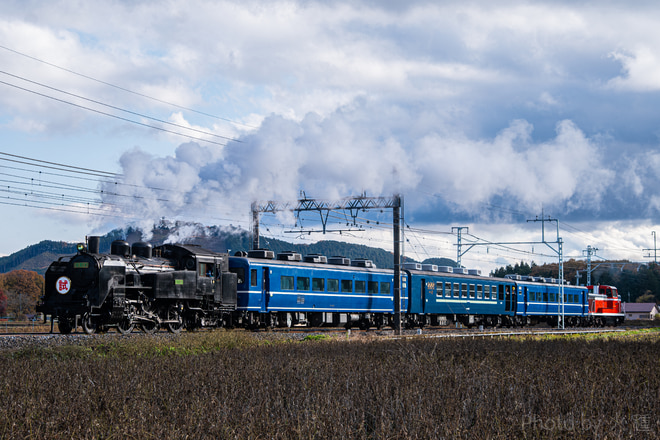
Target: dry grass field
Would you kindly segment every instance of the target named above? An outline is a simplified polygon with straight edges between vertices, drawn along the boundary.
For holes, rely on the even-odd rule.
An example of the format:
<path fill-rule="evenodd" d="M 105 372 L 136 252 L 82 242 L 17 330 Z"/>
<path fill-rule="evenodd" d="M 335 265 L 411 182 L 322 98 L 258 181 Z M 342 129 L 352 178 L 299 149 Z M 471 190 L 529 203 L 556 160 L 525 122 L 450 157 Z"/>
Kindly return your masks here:
<path fill-rule="evenodd" d="M 325 338 L 294 341 L 274 334 L 215 331 L 196 334 L 90 338 L 57 347 L 31 346 L 0 351 L 0 438 L 158 438 L 318 439 L 331 438 L 384 439 L 432 438 L 506 439 L 521 438 L 660 438 L 660 331 L 642 330 L 606 337 L 535 337 L 500 339 L 437 339 L 417 337 L 403 340 L 376 338 Z"/>

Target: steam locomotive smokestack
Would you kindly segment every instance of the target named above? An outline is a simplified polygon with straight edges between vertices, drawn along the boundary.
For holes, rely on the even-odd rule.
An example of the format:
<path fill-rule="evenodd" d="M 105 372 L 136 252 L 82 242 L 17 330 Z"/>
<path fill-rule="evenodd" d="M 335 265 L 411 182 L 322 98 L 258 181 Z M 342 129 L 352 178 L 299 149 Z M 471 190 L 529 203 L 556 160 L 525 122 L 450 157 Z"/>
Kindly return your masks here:
<path fill-rule="evenodd" d="M 88 252 L 94 254 L 99 254 L 100 252 L 100 237 L 98 236 L 90 236 L 87 238 L 87 242 Z"/>

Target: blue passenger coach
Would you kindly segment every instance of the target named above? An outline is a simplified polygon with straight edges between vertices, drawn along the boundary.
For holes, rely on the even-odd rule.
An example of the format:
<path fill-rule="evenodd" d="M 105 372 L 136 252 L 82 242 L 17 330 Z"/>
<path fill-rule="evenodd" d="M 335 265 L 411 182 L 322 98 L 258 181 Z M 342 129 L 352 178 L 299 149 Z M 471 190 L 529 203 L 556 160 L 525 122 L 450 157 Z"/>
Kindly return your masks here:
<path fill-rule="evenodd" d="M 229 258 L 229 270 L 237 275 L 237 308 L 233 318 L 234 324 L 250 328 L 299 325 L 318 326 L 357 326 L 361 328 L 391 326 L 395 325 L 394 282 L 393 270 L 378 269 L 368 260 L 308 255 L 302 258 L 300 254 L 289 252 L 278 254 L 276 260 L 273 251 L 255 250 Z M 461 323 L 467 326 L 482 325 L 486 327 L 535 325 L 541 323 L 557 325 L 562 314 L 568 326 L 594 325 L 588 311 L 588 292 L 586 288 L 564 284 L 563 304 L 560 295 L 561 287 L 558 280 L 511 275 L 503 278 L 481 276 L 480 271 L 407 262 L 401 272 L 401 302 L 402 324 L 407 327 Z"/>
<path fill-rule="evenodd" d="M 375 268 L 370 260 L 351 260 L 341 257 L 328 257 L 317 255 L 309 255 L 302 259 L 300 254 L 289 252 L 278 254 L 276 260 L 272 251 L 254 250 L 243 256 L 230 257 L 229 270 L 237 274 L 237 312 L 240 320 L 249 327 L 270 326 L 288 327 L 298 324 L 306 324 L 312 326 L 332 325 L 357 326 L 364 328 L 390 325 L 394 311 L 393 290 L 394 286 L 393 271 Z M 402 290 L 402 305 L 407 308 L 407 297 Z M 405 275 L 402 279 L 402 288 L 406 281 Z"/>
<path fill-rule="evenodd" d="M 515 324 L 514 316 L 516 308 L 516 287 L 514 282 L 506 279 L 480 276 L 480 271 L 415 263 L 405 264 L 410 286 L 410 305 L 407 310 L 409 325 L 442 325 L 448 322 L 460 322 L 469 327 L 478 324 L 493 326 Z"/>
<path fill-rule="evenodd" d="M 517 315 L 525 319 L 525 323 L 533 325 L 542 321 L 555 326 L 558 322 L 558 316 L 562 314 L 562 309 L 567 324 L 573 326 L 589 324 L 588 307 L 588 291 L 586 287 L 564 284 L 564 300 L 562 305 L 560 293 L 561 287 L 557 279 L 551 279 L 536 277 L 513 275 L 506 275 L 510 279 L 515 280 L 518 287 L 519 297 Z"/>

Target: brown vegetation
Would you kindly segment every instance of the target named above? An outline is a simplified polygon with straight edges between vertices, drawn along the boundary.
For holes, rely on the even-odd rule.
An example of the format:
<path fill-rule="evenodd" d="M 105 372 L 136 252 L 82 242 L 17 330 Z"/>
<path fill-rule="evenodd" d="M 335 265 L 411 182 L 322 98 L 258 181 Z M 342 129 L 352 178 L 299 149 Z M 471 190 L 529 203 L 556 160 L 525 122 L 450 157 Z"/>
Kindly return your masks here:
<path fill-rule="evenodd" d="M 0 275 L 0 292 L 3 292 L 6 297 L 6 304 L 5 313 L 0 313 L 0 317 L 6 314 L 18 319 L 22 319 L 26 314 L 34 314 L 37 302 L 43 293 L 44 283 L 44 278 L 36 272 L 25 270 L 16 270 L 6 273 Z"/>
<path fill-rule="evenodd" d="M 634 339 L 593 340 L 575 339 L 523 340 L 462 339 L 458 340 L 416 339 L 411 340 L 267 342 L 232 332 L 212 332 L 163 340 L 144 338 L 49 349 L 29 349 L 0 353 L 0 387 L 4 397 L 0 412 L 0 438 L 262 438 L 267 439 L 312 438 L 476 438 L 651 438 L 660 436 L 660 348 L 657 333 Z"/>

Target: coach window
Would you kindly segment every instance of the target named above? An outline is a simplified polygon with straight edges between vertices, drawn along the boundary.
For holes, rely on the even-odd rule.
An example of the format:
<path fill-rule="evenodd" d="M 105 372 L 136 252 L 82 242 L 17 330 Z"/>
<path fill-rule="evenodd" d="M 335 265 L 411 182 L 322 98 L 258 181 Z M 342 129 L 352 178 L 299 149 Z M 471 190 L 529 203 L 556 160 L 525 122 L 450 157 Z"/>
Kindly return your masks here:
<path fill-rule="evenodd" d="M 255 269 L 251 269 L 251 286 L 257 286 L 257 270 Z"/>
<path fill-rule="evenodd" d="M 477 285 L 477 299 L 481 299 L 483 298 L 483 294 L 482 289 L 483 291 L 483 286 L 481 285 Z"/>
<path fill-rule="evenodd" d="M 500 301 L 504 301 L 505 296 L 504 291 L 504 285 L 499 285 L 499 295 L 498 300 Z M 508 286 L 507 289 L 508 291 Z"/>
<path fill-rule="evenodd" d="M 451 284 L 450 282 L 445 282 L 445 297 L 451 297 L 452 293 Z"/>
<path fill-rule="evenodd" d="M 391 293 L 391 283 L 389 282 L 381 282 L 380 285 L 380 291 L 381 293 L 386 295 Z"/>
<path fill-rule="evenodd" d="M 327 288 L 328 292 L 338 292 L 339 290 L 339 280 L 335 279 L 328 279 L 327 282 Z"/>
<path fill-rule="evenodd" d="M 463 298 L 467 298 L 468 286 L 468 285 L 463 283 L 462 285 L 461 283 L 461 297 Z"/>
<path fill-rule="evenodd" d="M 302 291 L 308 291 L 310 287 L 310 279 L 307 277 L 298 277 L 297 280 L 297 290 Z"/>
<path fill-rule="evenodd" d="M 458 298 L 460 295 L 460 284 L 458 283 L 454 283 L 453 286 L 453 297 L 454 297 Z"/>
<path fill-rule="evenodd" d="M 378 282 L 374 281 L 368 281 L 368 293 L 371 294 L 378 294 Z"/>
<path fill-rule="evenodd" d="M 312 290 L 315 291 L 324 291 L 325 289 L 325 279 L 321 278 L 313 278 L 312 281 Z"/>
<path fill-rule="evenodd" d="M 344 293 L 352 293 L 353 291 L 353 284 L 352 280 L 341 280 L 341 292 Z"/>
<path fill-rule="evenodd" d="M 281 286 L 282 290 L 294 290 L 294 277 L 292 276 L 281 276 Z"/>
<path fill-rule="evenodd" d="M 356 280 L 355 283 L 355 292 L 358 293 L 365 293 L 366 291 L 366 282 L 364 281 Z"/>

